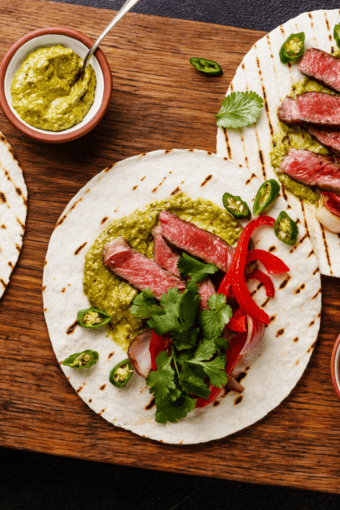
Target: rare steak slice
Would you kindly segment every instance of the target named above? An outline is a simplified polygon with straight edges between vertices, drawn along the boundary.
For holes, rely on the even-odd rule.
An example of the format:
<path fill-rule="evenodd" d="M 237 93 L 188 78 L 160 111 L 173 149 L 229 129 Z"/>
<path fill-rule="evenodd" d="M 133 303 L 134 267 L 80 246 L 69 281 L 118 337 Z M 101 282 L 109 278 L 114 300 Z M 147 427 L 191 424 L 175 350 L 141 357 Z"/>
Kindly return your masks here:
<path fill-rule="evenodd" d="M 307 127 L 309 133 L 320 143 L 335 154 L 340 156 L 340 131 L 311 126 Z"/>
<path fill-rule="evenodd" d="M 230 266 L 234 251 L 223 239 L 211 233 L 196 226 L 192 223 L 181 219 L 174 214 L 167 211 L 161 211 L 159 218 L 163 233 L 163 235 L 170 243 L 195 257 L 214 264 L 223 271 L 227 272 Z"/>
<path fill-rule="evenodd" d="M 321 189 L 328 191 L 340 192 L 340 160 L 328 156 L 320 155 L 304 149 L 295 149 L 291 148 L 286 156 L 282 159 L 280 169 L 278 171 L 286 173 L 290 177 L 306 185 L 313 186 L 317 186 Z"/>
<path fill-rule="evenodd" d="M 162 227 L 159 225 L 153 229 L 152 234 L 154 239 L 153 246 L 153 259 L 159 266 L 175 275 L 180 276 L 180 273 L 177 266 L 180 256 L 172 250 L 170 246 L 166 242 L 162 234 Z M 210 296 L 216 293 L 214 285 L 209 278 L 205 278 L 204 280 L 198 283 L 198 292 L 200 296 L 200 309 L 208 309 L 208 300 Z"/>
<path fill-rule="evenodd" d="M 327 87 L 329 87 L 338 92 L 340 92 L 340 60 L 327 52 L 314 48 L 311 48 L 306 50 L 300 63 L 298 69 L 301 73 L 321 83 Z"/>
<path fill-rule="evenodd" d="M 127 243 L 123 237 L 119 237 L 104 246 L 103 255 L 103 264 L 108 268 L 116 275 L 125 280 L 136 288 L 141 291 L 147 288 L 151 289 L 155 298 L 160 299 L 162 295 L 168 291 L 168 289 L 176 287 L 183 291 L 185 287 L 185 283 L 177 277 L 165 270 L 159 267 L 156 263 L 134 249 Z"/>
<path fill-rule="evenodd" d="M 162 234 L 162 227 L 159 225 L 154 228 L 152 232 L 153 238 L 153 261 L 157 264 L 162 268 L 179 277 L 180 277 L 180 273 L 177 267 L 178 261 L 180 257 L 177 253 L 174 252 L 166 242 Z"/>
<path fill-rule="evenodd" d="M 294 99 L 288 96 L 284 100 L 278 110 L 278 118 L 284 123 L 290 125 L 297 125 L 312 124 L 317 126 L 334 127 L 340 128 L 340 96 L 334 96 L 321 92 L 306 92 L 299 95 Z"/>

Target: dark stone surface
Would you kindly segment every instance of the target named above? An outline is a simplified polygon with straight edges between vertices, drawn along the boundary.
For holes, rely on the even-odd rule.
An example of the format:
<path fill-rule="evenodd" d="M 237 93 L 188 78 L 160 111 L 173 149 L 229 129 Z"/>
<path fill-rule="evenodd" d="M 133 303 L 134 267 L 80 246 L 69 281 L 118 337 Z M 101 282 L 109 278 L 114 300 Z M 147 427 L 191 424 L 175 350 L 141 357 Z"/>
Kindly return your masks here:
<path fill-rule="evenodd" d="M 281 24 L 303 12 L 321 9 L 340 9 L 338 0 L 302 0 L 298 1 L 290 0 L 187 0 L 140 0 L 138 4 L 133 8 L 132 12 L 205 22 L 238 27 L 269 31 Z M 91 6 L 101 8 L 118 10 L 124 4 L 124 0 L 55 0 L 65 3 Z"/>
<path fill-rule="evenodd" d="M 109 509 L 122 510 L 182 510 L 221 509 L 230 508 L 238 510 L 338 510 L 340 506 L 340 496 L 268 486 L 262 486 L 168 473 L 141 470 L 113 465 L 94 463 L 28 452 L 2 449 L 0 453 L 0 510 L 76 510 L 104 510 Z M 270 31 L 278 25 L 307 10 L 340 8 L 338 1 L 296 0 L 275 1 L 271 0 L 159 0 L 141 0 L 132 11 L 141 13 Z M 118 10 L 124 2 L 119 0 L 57 0 L 69 3 Z"/>
<path fill-rule="evenodd" d="M 340 506 L 340 496 L 333 496 L 320 493 L 267 486 L 263 486 L 161 472 L 142 470 L 126 467 L 53 457 L 47 455 L 7 450 L 0 450 L 1 461 L 0 478 L 0 510 L 154 510 L 226 510 L 338 510 Z"/>

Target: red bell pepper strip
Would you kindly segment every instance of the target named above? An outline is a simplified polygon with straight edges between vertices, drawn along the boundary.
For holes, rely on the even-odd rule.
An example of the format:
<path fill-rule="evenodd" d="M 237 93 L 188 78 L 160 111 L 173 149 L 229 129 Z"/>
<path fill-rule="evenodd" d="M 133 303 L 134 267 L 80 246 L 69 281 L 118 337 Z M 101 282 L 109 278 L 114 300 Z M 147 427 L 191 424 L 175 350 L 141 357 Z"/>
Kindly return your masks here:
<path fill-rule="evenodd" d="M 227 299 L 233 297 L 231 286 L 230 277 L 230 271 L 228 271 L 224 276 L 220 284 L 218 289 L 218 293 L 223 294 L 225 295 Z"/>
<path fill-rule="evenodd" d="M 166 336 L 161 335 L 157 335 L 153 330 L 152 333 L 149 348 L 151 359 L 152 366 L 152 370 L 155 371 L 157 370 L 156 359 L 159 353 L 160 352 L 166 350 L 171 345 L 172 341 L 172 339 Z"/>
<path fill-rule="evenodd" d="M 244 273 L 247 255 L 248 244 L 251 236 L 255 229 L 262 225 L 274 226 L 275 220 L 268 216 L 261 216 L 251 221 L 246 227 L 245 227 L 240 236 L 236 247 L 235 252 L 230 269 L 230 279 L 233 292 L 237 302 L 242 309 L 255 320 L 264 324 L 269 324 L 270 320 L 268 314 L 257 305 L 253 300 L 247 287 Z"/>
<path fill-rule="evenodd" d="M 232 317 L 226 327 L 231 331 L 240 332 L 246 332 L 247 330 L 247 317 L 243 310 L 239 308 L 233 313 Z"/>
<path fill-rule="evenodd" d="M 275 289 L 273 283 L 271 279 L 268 275 L 263 272 L 259 270 L 256 270 L 246 275 L 246 280 L 253 279 L 258 280 L 264 285 L 266 292 L 267 297 L 274 297 L 275 293 Z M 234 318 L 233 316 L 231 320 Z M 230 323 L 229 321 L 228 326 Z"/>
<path fill-rule="evenodd" d="M 279 274 L 284 273 L 289 271 L 288 266 L 279 258 L 271 253 L 267 251 L 258 249 L 254 249 L 247 252 L 246 263 L 253 262 L 251 261 L 257 260 L 261 262 L 269 274 Z"/>
<path fill-rule="evenodd" d="M 243 349 L 247 339 L 247 332 L 243 333 L 238 333 L 236 337 L 229 341 L 229 347 L 226 351 L 226 365 L 225 370 L 228 375 L 230 375 L 235 367 L 240 357 L 240 355 Z"/>

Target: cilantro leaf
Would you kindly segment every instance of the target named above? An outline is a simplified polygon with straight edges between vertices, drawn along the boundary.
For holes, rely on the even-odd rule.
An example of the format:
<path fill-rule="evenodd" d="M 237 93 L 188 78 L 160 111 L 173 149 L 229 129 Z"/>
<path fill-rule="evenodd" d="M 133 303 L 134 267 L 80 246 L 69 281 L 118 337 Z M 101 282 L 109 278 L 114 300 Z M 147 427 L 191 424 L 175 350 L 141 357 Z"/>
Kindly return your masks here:
<path fill-rule="evenodd" d="M 194 358 L 191 360 L 189 360 L 189 364 L 198 365 L 202 368 L 212 384 L 220 389 L 227 382 L 228 376 L 225 371 L 225 361 L 226 363 L 225 357 L 219 356 L 210 361 L 201 361 Z"/>
<path fill-rule="evenodd" d="M 229 321 L 232 316 L 232 311 L 231 306 L 227 305 L 225 296 L 222 294 L 213 294 L 208 300 L 209 310 L 204 310 L 200 312 L 199 320 L 203 331 L 204 337 L 208 338 L 219 337 L 223 331 L 224 327 Z"/>
<path fill-rule="evenodd" d="M 146 379 L 146 383 L 150 386 L 149 392 L 154 394 L 156 398 L 164 399 L 168 397 L 169 391 L 171 389 L 176 389 L 174 378 L 175 373 L 171 366 L 172 357 L 169 357 L 166 351 L 161 351 L 158 355 L 156 359 L 157 371 L 150 371 L 150 372 Z"/>
<path fill-rule="evenodd" d="M 133 303 L 130 308 L 130 312 L 136 317 L 140 319 L 146 319 L 154 315 L 160 315 L 164 313 L 162 309 L 158 304 L 156 300 L 153 296 L 153 294 L 150 288 L 146 288 L 134 298 Z"/>
<path fill-rule="evenodd" d="M 225 350 L 229 348 L 229 343 L 228 338 L 220 337 L 215 337 L 210 340 L 213 341 L 219 350 Z"/>
<path fill-rule="evenodd" d="M 179 308 L 180 315 L 181 321 L 188 330 L 194 323 L 200 301 L 200 297 L 198 293 L 198 289 L 197 284 L 192 281 L 189 281 L 186 286 L 185 290 L 181 297 Z"/>
<path fill-rule="evenodd" d="M 196 399 L 187 396 L 183 396 L 175 402 L 169 402 L 171 401 L 156 398 L 156 409 L 157 407 L 155 418 L 156 422 L 165 424 L 168 421 L 174 423 L 183 418 L 191 411 L 195 409 Z"/>
<path fill-rule="evenodd" d="M 170 288 L 167 293 L 162 296 L 160 302 L 164 311 L 164 315 L 154 315 L 148 320 L 148 324 L 158 335 L 169 334 L 177 340 L 176 347 L 180 349 L 192 348 L 196 342 L 198 330 L 190 330 L 194 323 L 200 299 L 198 293 L 197 285 L 193 282 L 188 282 L 185 291 L 181 294 L 177 288 Z"/>
<path fill-rule="evenodd" d="M 199 397 L 209 397 L 210 391 L 204 380 L 203 380 L 195 375 L 194 372 L 188 369 L 184 370 L 182 369 L 179 379 L 179 383 L 181 387 L 185 392 L 189 394 L 193 393 Z"/>
<path fill-rule="evenodd" d="M 196 258 L 191 257 L 185 253 L 183 253 L 177 264 L 178 269 L 183 276 L 190 276 L 191 280 L 195 282 L 199 282 L 205 278 L 206 278 L 208 274 L 213 274 L 218 271 L 218 268 L 214 265 L 210 263 L 206 264 L 195 259 Z"/>
<path fill-rule="evenodd" d="M 233 92 L 227 96 L 225 98 L 222 102 L 220 111 L 215 116 L 217 120 L 217 126 L 225 128 L 230 128 L 234 129 L 249 126 L 256 122 L 261 113 L 263 106 L 263 100 L 256 92 L 250 91 L 245 92 Z"/>
<path fill-rule="evenodd" d="M 206 339 L 204 339 L 199 345 L 195 353 L 194 358 L 195 360 L 199 361 L 208 360 L 216 353 L 217 349 L 215 343 L 210 341 Z"/>

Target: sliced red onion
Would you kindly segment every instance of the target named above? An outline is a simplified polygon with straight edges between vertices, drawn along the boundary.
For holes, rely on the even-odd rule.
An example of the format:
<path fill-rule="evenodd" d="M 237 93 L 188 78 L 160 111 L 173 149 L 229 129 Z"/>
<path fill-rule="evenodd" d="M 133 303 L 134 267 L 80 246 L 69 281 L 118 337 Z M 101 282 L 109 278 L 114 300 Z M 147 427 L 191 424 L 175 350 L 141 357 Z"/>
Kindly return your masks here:
<path fill-rule="evenodd" d="M 322 194 L 319 203 L 316 213 L 316 216 L 319 222 L 329 231 L 333 233 L 340 233 L 340 216 L 339 207 L 337 202 L 332 202 L 326 194 Z"/>
<path fill-rule="evenodd" d="M 251 352 L 262 338 L 265 330 L 264 324 L 258 322 L 248 315 L 247 316 L 247 325 L 248 327 L 247 332 L 247 336 L 245 344 L 242 351 L 241 350 L 240 356 Z"/>
<path fill-rule="evenodd" d="M 131 341 L 127 354 L 130 361 L 136 372 L 144 378 L 148 376 L 152 366 L 150 351 L 149 349 L 152 332 L 152 328 L 146 330 L 138 335 Z"/>

